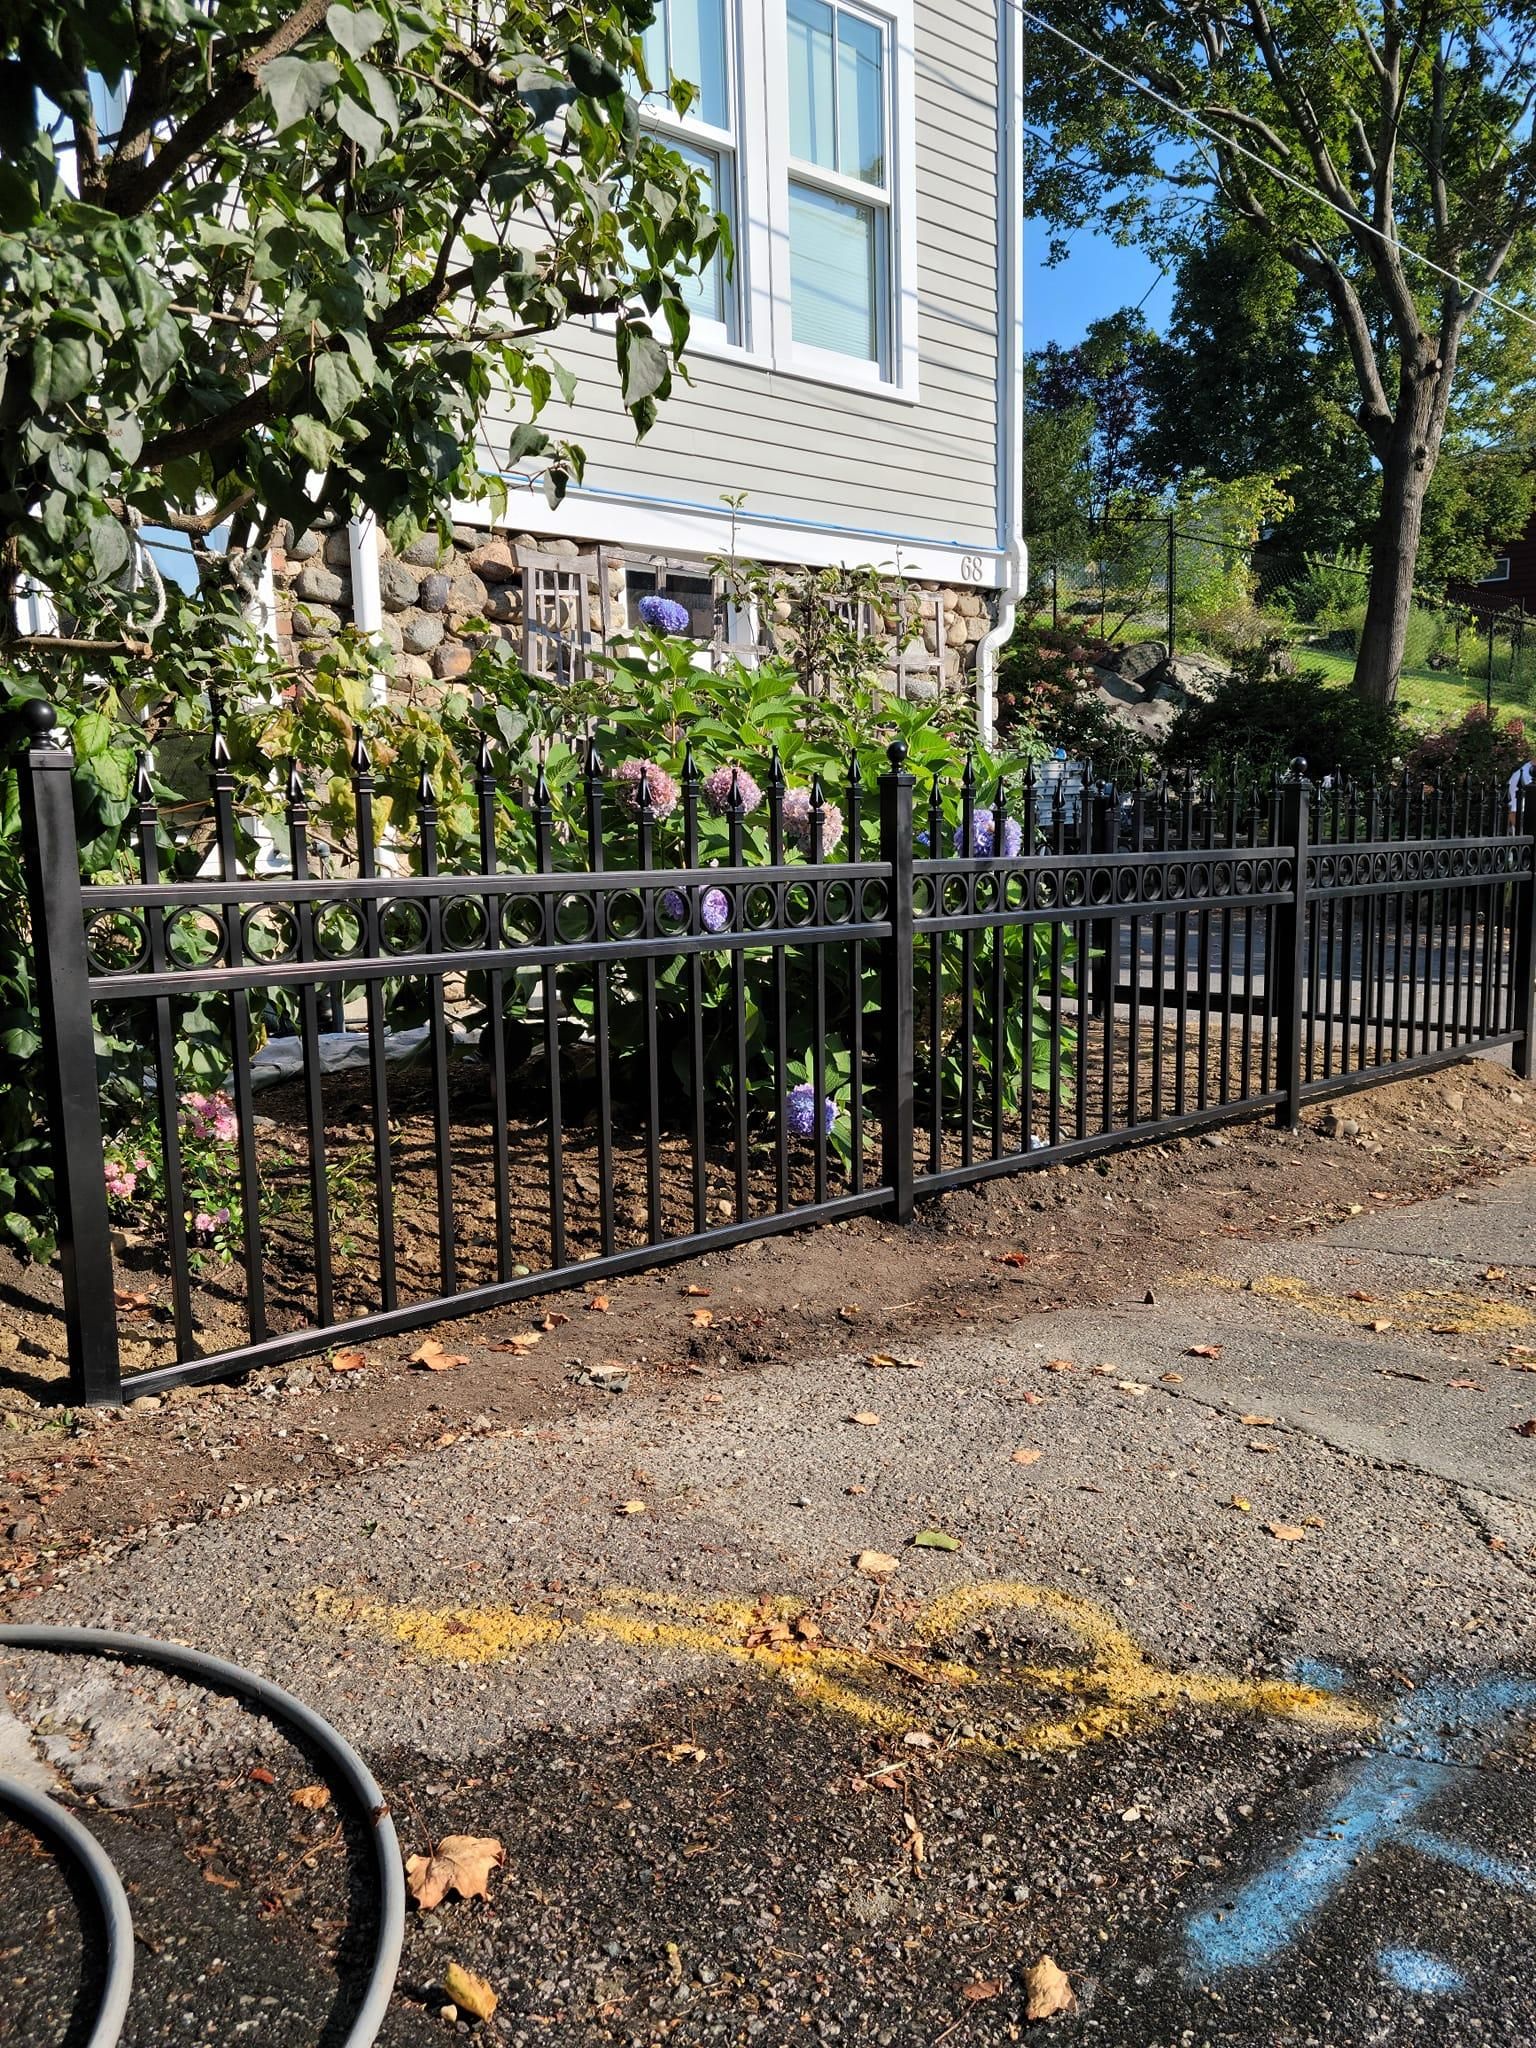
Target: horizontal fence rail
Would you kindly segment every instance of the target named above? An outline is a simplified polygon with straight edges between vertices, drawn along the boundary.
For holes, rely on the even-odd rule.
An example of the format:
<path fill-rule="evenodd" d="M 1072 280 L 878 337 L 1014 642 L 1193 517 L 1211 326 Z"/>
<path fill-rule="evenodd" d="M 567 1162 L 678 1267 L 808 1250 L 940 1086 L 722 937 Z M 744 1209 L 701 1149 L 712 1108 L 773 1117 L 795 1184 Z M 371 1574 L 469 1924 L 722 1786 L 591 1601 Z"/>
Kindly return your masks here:
<path fill-rule="evenodd" d="M 907 1222 L 917 1198 L 989 1177 L 1265 1112 L 1294 1125 L 1306 1102 L 1503 1044 L 1528 1072 L 1533 988 L 1533 837 L 1494 792 L 1403 783 L 1363 790 L 1308 785 L 1100 788 L 1074 806 L 1028 771 L 983 790 L 972 772 L 916 790 L 899 745 L 870 789 L 855 757 L 836 791 L 788 788 L 775 755 L 760 785 L 744 768 L 587 761 L 576 794 L 504 787 L 486 748 L 474 780 L 473 831 L 448 832 L 430 781 L 418 788 L 410 830 L 377 828 L 374 769 L 360 740 L 352 758 L 345 832 L 319 819 L 297 771 L 271 793 L 272 834 L 258 875 L 221 736 L 212 732 L 204 828 L 158 811 L 147 761 L 134 791 L 135 874 L 81 881 L 69 755 L 42 717 L 20 781 L 74 1395 L 99 1402 L 374 1339 L 816 1221 L 878 1211 Z M 164 1298 L 167 1313 L 124 1375 L 113 1289 Z M 99 1047 L 114 1050 L 112 1087 L 98 1082 Z"/>

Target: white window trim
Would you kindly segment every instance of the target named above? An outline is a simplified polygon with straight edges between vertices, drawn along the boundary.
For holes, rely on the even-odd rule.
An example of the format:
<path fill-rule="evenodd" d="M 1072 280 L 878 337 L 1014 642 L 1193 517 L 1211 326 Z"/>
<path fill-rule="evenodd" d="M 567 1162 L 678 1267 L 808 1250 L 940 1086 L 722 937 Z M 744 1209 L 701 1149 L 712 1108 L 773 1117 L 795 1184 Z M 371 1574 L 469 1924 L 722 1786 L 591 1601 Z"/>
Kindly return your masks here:
<path fill-rule="evenodd" d="M 919 402 L 915 41 L 913 0 L 858 0 L 853 10 L 881 24 L 887 35 L 892 75 L 888 106 L 889 328 L 885 365 L 794 344 L 789 293 L 789 202 L 788 39 L 785 0 L 727 0 L 728 80 L 737 132 L 733 138 L 690 115 L 679 117 L 660 106 L 646 107 L 643 118 L 656 135 L 718 150 L 732 142 L 736 184 L 730 199 L 736 259 L 732 279 L 734 322 L 723 324 L 694 316 L 687 357 L 738 364 L 804 382 L 862 392 L 907 405 Z M 871 192 L 860 181 L 817 169 L 814 182 L 868 204 Z"/>
<path fill-rule="evenodd" d="M 1493 570 L 1478 581 L 1480 585 L 1485 585 L 1509 582 L 1512 576 L 1512 564 L 1509 556 L 1495 558 Z"/>
<path fill-rule="evenodd" d="M 804 182 L 889 213 L 888 310 L 885 362 L 868 362 L 794 342 L 789 284 L 789 192 L 793 160 L 789 140 L 789 74 L 786 0 L 762 0 L 767 149 L 770 173 L 767 194 L 774 267 L 773 356 L 775 370 L 800 379 L 916 403 L 919 396 L 917 259 L 915 36 L 913 0 L 837 1 L 840 5 L 879 24 L 885 32 L 891 60 L 887 102 L 889 179 L 885 194 L 878 195 L 860 181 L 817 167 L 809 167 Z"/>

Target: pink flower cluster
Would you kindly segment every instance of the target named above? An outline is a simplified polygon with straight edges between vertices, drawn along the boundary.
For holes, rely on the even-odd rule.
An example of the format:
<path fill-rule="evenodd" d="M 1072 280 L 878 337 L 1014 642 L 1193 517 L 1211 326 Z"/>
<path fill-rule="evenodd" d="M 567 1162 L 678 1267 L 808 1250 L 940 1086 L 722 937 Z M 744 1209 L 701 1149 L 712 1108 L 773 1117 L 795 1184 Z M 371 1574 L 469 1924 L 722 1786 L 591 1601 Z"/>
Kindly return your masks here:
<path fill-rule="evenodd" d="M 702 792 L 709 808 L 716 816 L 725 816 L 730 806 L 733 781 L 743 814 L 751 814 L 762 802 L 762 791 L 757 782 L 743 769 L 725 765 L 714 769 L 703 781 Z"/>
<path fill-rule="evenodd" d="M 640 806 L 640 792 L 642 783 L 649 799 L 650 815 L 656 819 L 665 818 L 675 809 L 679 799 L 677 784 L 667 772 L 652 761 L 630 758 L 619 764 L 615 771 L 615 779 L 625 786 L 623 794 L 630 809 L 638 813 Z"/>
<path fill-rule="evenodd" d="M 810 791 L 796 787 L 786 792 L 782 805 L 782 817 L 786 837 L 791 844 L 806 853 L 810 853 L 812 838 L 812 805 Z M 842 835 L 843 825 L 842 811 L 835 804 L 824 803 L 821 810 L 821 854 L 823 858 L 831 853 Z"/>
<path fill-rule="evenodd" d="M 212 1237 L 218 1229 L 228 1222 L 230 1217 L 230 1210 L 226 1205 L 214 1212 L 197 1211 L 192 1218 L 192 1227 L 197 1234 L 204 1237 Z"/>
<path fill-rule="evenodd" d="M 131 1160 L 108 1154 L 104 1161 L 104 1176 L 106 1191 L 110 1197 L 122 1200 L 130 1199 L 136 1191 L 138 1174 L 148 1169 L 149 1159 L 142 1153 L 136 1153 Z"/>
<path fill-rule="evenodd" d="M 210 1139 L 225 1143 L 234 1142 L 238 1135 L 238 1123 L 233 1104 L 223 1092 L 189 1094 L 184 1101 L 183 1108 L 190 1127 L 190 1136 L 194 1139 Z"/>

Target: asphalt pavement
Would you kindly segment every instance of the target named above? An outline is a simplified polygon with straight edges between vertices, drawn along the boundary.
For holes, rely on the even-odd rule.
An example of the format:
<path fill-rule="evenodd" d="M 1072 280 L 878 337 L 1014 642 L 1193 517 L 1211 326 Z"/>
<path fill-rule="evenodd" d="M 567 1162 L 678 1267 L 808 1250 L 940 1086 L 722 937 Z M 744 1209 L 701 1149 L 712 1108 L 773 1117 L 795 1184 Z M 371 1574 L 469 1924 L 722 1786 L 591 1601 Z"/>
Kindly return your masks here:
<path fill-rule="evenodd" d="M 1065 1311 L 871 1360 L 861 1349 L 725 1379 L 639 1372 L 603 1406 L 514 1433 L 466 1438 L 298 1500 L 266 1501 L 83 1565 L 27 1606 L 27 1616 L 164 1632 L 275 1674 L 331 1718 L 372 1762 L 412 1848 L 461 1831 L 505 1844 L 489 1898 L 414 1917 L 394 2040 L 440 2039 L 438 1984 L 450 1959 L 481 1972 L 500 1997 L 490 2034 L 516 2043 L 807 2041 L 986 2044 L 1024 2037 L 1145 2048 L 1192 2044 L 1536 2043 L 1536 1173 L 1523 1171 L 1439 1201 L 1375 1206 L 1306 1245 L 1235 1245 L 1218 1267 L 1091 1314 Z M 311 1768 L 251 1716 L 143 1676 L 9 1655 L 0 1666 L 19 1717 L 0 1744 L 79 1796 L 142 1885 L 153 1962 L 131 2041 L 335 2038 L 368 1908 L 341 1876 L 347 1843 L 328 1817 L 282 1808 L 288 1846 L 262 1849 L 262 1826 Z M 24 2048 L 57 2038 L 64 1963 L 15 1996 Z M 331 1829 L 329 1905 L 284 1890 L 271 1865 L 304 1860 Z M 1072 2009 L 1029 2022 L 1027 1972 L 1047 1954 L 1068 1974 Z M 42 1953 L 64 1955 L 69 1916 L 58 1901 Z M 179 1909 L 168 1843 L 194 1878 Z M 7 1950 L 13 1987 L 30 1950 Z"/>

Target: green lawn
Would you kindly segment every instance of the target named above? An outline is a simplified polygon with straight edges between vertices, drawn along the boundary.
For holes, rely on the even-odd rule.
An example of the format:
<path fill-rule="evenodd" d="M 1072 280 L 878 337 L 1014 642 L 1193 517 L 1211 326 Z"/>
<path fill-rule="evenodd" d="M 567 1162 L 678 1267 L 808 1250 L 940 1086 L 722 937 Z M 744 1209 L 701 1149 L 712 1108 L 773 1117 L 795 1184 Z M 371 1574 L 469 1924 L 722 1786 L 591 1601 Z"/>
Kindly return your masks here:
<path fill-rule="evenodd" d="M 1409 667 L 1402 672 L 1398 702 L 1413 724 L 1436 730 L 1459 722 L 1469 709 L 1487 703 L 1487 687 L 1484 675 Z M 1530 717 L 1532 710 L 1527 684 L 1518 677 L 1510 684 L 1507 664 L 1500 649 L 1496 656 L 1492 695 L 1493 709 L 1499 718 Z M 1301 646 L 1295 650 L 1298 667 L 1319 669 L 1331 681 L 1347 687 L 1353 676 L 1354 658 L 1351 654 Z"/>

